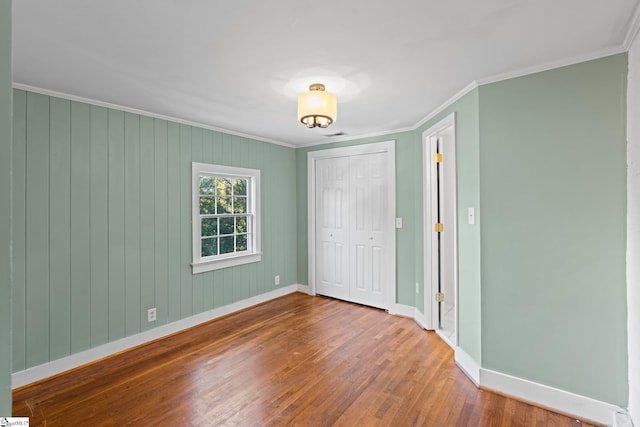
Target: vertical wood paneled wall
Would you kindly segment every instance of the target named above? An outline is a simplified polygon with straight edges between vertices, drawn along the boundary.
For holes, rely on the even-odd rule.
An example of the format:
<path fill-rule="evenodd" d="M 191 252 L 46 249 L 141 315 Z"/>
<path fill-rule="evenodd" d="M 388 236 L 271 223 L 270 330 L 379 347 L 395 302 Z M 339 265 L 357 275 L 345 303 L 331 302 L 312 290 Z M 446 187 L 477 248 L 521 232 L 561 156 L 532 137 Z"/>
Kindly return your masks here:
<path fill-rule="evenodd" d="M 19 371 L 274 289 L 274 275 L 279 274 L 282 287 L 296 282 L 296 253 L 295 150 L 285 147 L 116 110 L 14 89 L 13 188 L 14 241 L 13 372 Z M 261 170 L 262 232 L 262 262 L 193 275 L 191 269 L 191 161 L 255 168 Z M 147 323 L 146 309 L 157 307 L 157 322 Z"/>

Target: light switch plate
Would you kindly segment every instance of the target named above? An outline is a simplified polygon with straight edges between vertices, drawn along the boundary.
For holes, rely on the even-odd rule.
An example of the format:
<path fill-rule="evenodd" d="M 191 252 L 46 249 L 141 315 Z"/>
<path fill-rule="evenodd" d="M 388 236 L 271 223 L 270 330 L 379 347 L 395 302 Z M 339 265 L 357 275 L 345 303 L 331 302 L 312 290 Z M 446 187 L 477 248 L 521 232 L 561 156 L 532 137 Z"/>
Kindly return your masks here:
<path fill-rule="evenodd" d="M 468 208 L 468 224 L 473 225 L 475 224 L 475 210 L 473 207 L 469 207 L 471 208 Z"/>
<path fill-rule="evenodd" d="M 402 224 L 402 219 L 403 218 L 399 217 L 397 218 L 396 219 L 396 227 L 397 229 L 401 229 L 403 225 Z"/>

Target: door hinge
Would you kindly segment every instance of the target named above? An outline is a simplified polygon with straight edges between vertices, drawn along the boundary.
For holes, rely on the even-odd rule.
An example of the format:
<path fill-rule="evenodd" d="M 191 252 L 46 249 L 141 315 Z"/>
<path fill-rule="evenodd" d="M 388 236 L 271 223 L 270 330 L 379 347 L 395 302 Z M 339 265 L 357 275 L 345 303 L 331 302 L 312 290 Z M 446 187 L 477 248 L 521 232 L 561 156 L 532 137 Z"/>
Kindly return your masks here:
<path fill-rule="evenodd" d="M 433 156 L 434 162 L 437 163 L 441 163 L 443 161 L 443 157 L 442 153 L 435 153 Z"/>
<path fill-rule="evenodd" d="M 438 223 L 434 224 L 434 230 L 436 233 L 440 233 L 443 232 L 444 227 L 443 223 Z"/>
<path fill-rule="evenodd" d="M 440 292 L 439 292 L 435 294 L 436 298 L 436 302 L 444 302 L 444 293 Z"/>

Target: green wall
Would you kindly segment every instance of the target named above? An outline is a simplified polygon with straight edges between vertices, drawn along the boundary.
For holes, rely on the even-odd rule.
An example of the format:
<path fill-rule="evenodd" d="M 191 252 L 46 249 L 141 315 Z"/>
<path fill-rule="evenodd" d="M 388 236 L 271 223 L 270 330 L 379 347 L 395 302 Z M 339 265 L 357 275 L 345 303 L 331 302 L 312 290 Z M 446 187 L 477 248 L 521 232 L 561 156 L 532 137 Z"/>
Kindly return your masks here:
<path fill-rule="evenodd" d="M 0 0 L 0 201 L 0 265 L 0 416 L 11 416 L 11 383 L 11 322 L 12 300 L 11 249 L 11 181 L 12 115 L 12 34 L 11 26 L 12 6 L 11 0 Z"/>
<path fill-rule="evenodd" d="M 625 107 L 627 56 L 622 54 L 480 87 L 480 173 L 482 216 L 482 367 L 626 407 L 627 399 L 626 303 L 625 297 L 626 201 L 626 114 Z"/>
<path fill-rule="evenodd" d="M 396 217 L 403 217 L 403 229 L 396 229 L 396 237 L 397 253 L 396 257 L 397 267 L 396 277 L 397 285 L 397 303 L 414 306 L 416 302 L 415 285 L 415 277 L 416 263 L 421 262 L 415 249 L 421 250 L 416 239 L 420 238 L 415 231 L 421 220 L 421 196 L 417 186 L 421 185 L 422 175 L 421 169 L 420 146 L 420 140 L 411 131 L 364 139 L 302 148 L 296 149 L 297 175 L 297 217 L 298 237 L 297 279 L 299 284 L 308 284 L 308 240 L 307 219 L 308 215 L 307 206 L 307 153 L 318 150 L 385 141 L 395 140 L 396 162 Z"/>
<path fill-rule="evenodd" d="M 15 292 L 14 303 L 13 371 L 19 371 L 158 326 L 275 289 L 273 276 L 279 273 L 282 287 L 296 282 L 296 230 L 290 226 L 296 219 L 295 186 L 295 153 L 293 149 L 144 116 L 19 90 L 14 90 L 14 148 L 13 156 L 15 201 L 13 211 Z M 261 262 L 194 275 L 191 271 L 191 161 L 257 168 L 261 170 L 262 230 L 263 258 Z M 157 306 L 157 320 L 154 325 L 146 322 L 146 309 Z"/>

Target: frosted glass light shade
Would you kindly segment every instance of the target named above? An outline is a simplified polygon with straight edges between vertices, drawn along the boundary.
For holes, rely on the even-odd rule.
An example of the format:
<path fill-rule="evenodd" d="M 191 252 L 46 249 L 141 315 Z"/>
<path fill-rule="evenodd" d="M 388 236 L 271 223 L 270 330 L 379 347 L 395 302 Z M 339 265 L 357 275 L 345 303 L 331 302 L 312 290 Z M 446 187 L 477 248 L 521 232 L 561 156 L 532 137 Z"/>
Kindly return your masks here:
<path fill-rule="evenodd" d="M 298 98 L 298 120 L 304 124 L 309 128 L 317 127 L 326 128 L 336 120 L 337 114 L 337 101 L 335 95 L 324 90 L 326 88 L 321 84 L 313 84 L 309 87 L 309 91 L 301 93 Z"/>

